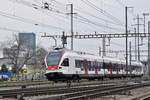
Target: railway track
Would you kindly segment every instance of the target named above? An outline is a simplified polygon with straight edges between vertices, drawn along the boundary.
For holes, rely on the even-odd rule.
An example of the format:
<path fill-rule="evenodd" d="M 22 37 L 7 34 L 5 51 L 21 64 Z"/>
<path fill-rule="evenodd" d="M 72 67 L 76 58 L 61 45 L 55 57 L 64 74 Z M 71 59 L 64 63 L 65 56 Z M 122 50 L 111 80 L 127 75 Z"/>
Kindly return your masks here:
<path fill-rule="evenodd" d="M 29 86 L 38 85 L 42 85 L 51 84 L 53 82 L 45 81 L 35 81 L 31 82 L 0 82 L 0 88 L 9 87 L 21 87 L 23 85 Z"/>
<path fill-rule="evenodd" d="M 26 97 L 32 96 L 45 95 L 59 94 L 62 95 L 56 98 L 64 98 L 70 100 L 76 100 L 72 98 L 77 98 L 77 96 L 83 98 L 87 95 L 92 96 L 92 95 L 88 93 L 95 93 L 96 95 L 96 91 L 98 92 L 102 91 L 101 92 L 107 91 L 103 94 L 106 94 L 110 92 L 106 92 L 114 89 L 117 89 L 122 88 L 126 86 L 127 87 L 132 85 L 127 85 L 123 84 L 126 83 L 130 80 L 121 80 L 119 81 L 110 81 L 100 82 L 102 81 L 87 83 L 75 84 L 73 85 L 69 88 L 68 89 L 66 85 L 54 86 L 45 87 L 31 88 L 24 88 L 20 89 L 6 90 L 0 91 L 0 96 L 3 98 L 16 98 L 18 95 Z M 140 81 L 136 81 L 136 84 L 140 84 Z M 133 82 L 135 82 L 135 80 L 130 81 Z M 49 100 L 54 100 L 52 99 L 46 99 Z M 143 86 L 146 86 L 144 83 Z M 149 83 L 148 85 L 150 85 Z M 67 95 L 64 95 L 65 94 Z"/>
<path fill-rule="evenodd" d="M 0 82 L 0 88 L 9 87 L 7 88 L 12 87 L 19 87 L 19 88 L 23 86 L 27 86 L 25 87 L 30 86 L 43 85 L 51 85 L 56 84 L 54 85 L 64 84 L 62 83 L 54 83 L 47 81 L 35 81 L 31 82 Z M 117 81 L 118 82 L 122 82 L 120 81 L 125 82 L 129 80 L 104 80 L 102 81 L 93 81 L 96 82 L 100 82 L 100 84 L 103 83 L 101 84 L 106 83 L 106 84 L 109 83 L 113 83 Z M 132 79 L 132 81 L 136 81 L 138 80 Z M 89 83 L 87 82 L 80 82 L 83 83 Z"/>
<path fill-rule="evenodd" d="M 129 90 L 143 87 L 148 86 L 150 86 L 150 83 L 148 82 L 146 83 L 141 83 L 130 85 L 124 85 L 114 86 L 99 88 L 95 88 L 88 90 L 81 91 L 65 94 L 64 94 L 60 96 L 54 97 L 50 97 L 42 99 L 39 100 L 54 100 L 52 99 L 56 100 L 54 99 L 59 100 L 89 100 L 101 97 L 102 96 L 110 95 L 115 94 L 119 92 L 125 91 Z M 138 99 L 133 99 L 136 100 L 140 100 Z"/>
<path fill-rule="evenodd" d="M 139 96 L 132 99 L 133 100 L 150 100 L 150 93 L 147 93 L 143 95 L 139 95 Z"/>
<path fill-rule="evenodd" d="M 49 87 L 33 88 L 18 89 L 10 90 L 0 91 L 0 96 L 4 98 L 13 98 L 11 97 L 15 98 L 19 95 L 23 95 L 22 94 L 25 96 L 42 95 L 49 94 L 47 95 L 57 94 L 68 93 L 80 91 L 83 90 L 81 91 L 85 90 L 89 90 L 95 88 L 95 89 L 97 88 L 101 88 L 111 86 L 115 86 L 111 84 L 104 84 L 94 83 L 96 84 L 91 83 L 93 84 L 88 84 L 84 85 L 86 84 L 79 85 L 75 85 L 70 87 L 70 88 L 62 86 L 56 87 Z"/>

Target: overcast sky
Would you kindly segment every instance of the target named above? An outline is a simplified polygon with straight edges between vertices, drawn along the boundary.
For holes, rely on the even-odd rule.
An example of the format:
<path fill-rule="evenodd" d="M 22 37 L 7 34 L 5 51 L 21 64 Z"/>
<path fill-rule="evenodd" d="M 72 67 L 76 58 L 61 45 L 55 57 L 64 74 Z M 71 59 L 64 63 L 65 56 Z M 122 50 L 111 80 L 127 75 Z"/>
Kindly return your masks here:
<path fill-rule="evenodd" d="M 11 39 L 13 35 L 19 32 L 32 32 L 36 33 L 37 37 L 37 44 L 42 46 L 48 49 L 54 45 L 54 40 L 47 38 L 41 38 L 41 35 L 45 32 L 52 35 L 55 34 L 62 34 L 62 31 L 64 31 L 68 34 L 70 34 L 70 17 L 67 13 L 71 12 L 68 4 L 73 3 L 75 15 L 74 16 L 74 32 L 80 34 L 95 34 L 95 32 L 100 33 L 125 33 L 124 27 L 125 17 L 125 6 L 134 7 L 134 8 L 128 10 L 128 19 L 129 27 L 132 33 L 134 28 L 132 25 L 136 24 L 136 20 L 132 20 L 139 14 L 143 19 L 142 13 L 150 13 L 150 0 L 0 0 L 0 7 L 0 42 L 4 42 Z M 75 38 L 74 45 L 74 50 L 78 51 L 82 51 L 91 53 L 98 54 L 98 48 L 101 47 L 101 39 L 76 40 Z M 125 50 L 125 39 L 111 39 L 111 43 L 107 50 Z M 43 9 L 43 5 L 46 1 L 49 5 L 50 10 Z M 132 42 L 132 48 L 134 51 L 134 38 L 128 40 Z M 147 44 L 141 47 L 142 51 L 147 49 Z M 70 48 L 70 38 L 68 40 L 67 48 Z M 119 58 L 124 58 L 124 54 L 119 54 Z M 139 32 L 143 32 L 143 27 L 142 25 Z M 58 45 L 60 45 L 60 39 L 56 39 L 58 40 Z M 147 22 L 150 17 L 146 17 L 146 22 Z M 147 43 L 147 39 L 144 39 L 144 43 Z M 107 54 L 109 56 L 116 56 L 115 54 L 111 55 Z M 108 44 L 108 39 L 106 39 L 106 44 Z M 140 23 L 143 24 L 143 20 L 141 20 Z M 146 59 L 145 57 L 141 59 Z"/>

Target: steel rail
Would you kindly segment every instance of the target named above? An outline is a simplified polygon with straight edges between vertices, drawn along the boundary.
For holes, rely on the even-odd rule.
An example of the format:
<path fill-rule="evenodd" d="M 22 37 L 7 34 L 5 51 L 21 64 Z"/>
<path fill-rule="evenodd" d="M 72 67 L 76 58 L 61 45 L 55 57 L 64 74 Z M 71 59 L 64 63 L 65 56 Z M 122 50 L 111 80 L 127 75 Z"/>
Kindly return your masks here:
<path fill-rule="evenodd" d="M 75 93 L 70 95 L 69 93 L 69 95 L 65 95 L 63 96 L 64 100 L 85 100 L 89 99 L 96 98 L 103 96 L 110 95 L 111 94 L 115 94 L 122 91 L 127 90 L 129 90 L 142 87 L 146 86 L 150 86 L 150 83 L 146 83 L 142 84 L 138 84 L 134 85 L 136 84 L 133 85 L 119 86 L 110 87 L 102 89 L 98 89 L 94 90 L 86 91 Z"/>
<path fill-rule="evenodd" d="M 5 91 L 4 93 L 4 91 L 0 93 L 0 96 L 4 98 L 8 98 L 17 97 L 17 95 L 22 95 L 23 94 L 25 96 L 27 96 L 39 95 L 50 94 L 48 95 L 56 94 L 69 93 L 74 92 L 86 90 L 89 90 L 95 88 L 95 89 L 98 88 L 103 88 L 109 86 L 114 86 L 112 85 L 101 85 L 97 86 L 93 86 L 79 87 L 65 88 L 54 88 L 56 89 L 48 88 L 34 89 L 25 89 L 19 90 L 19 89 L 15 91 Z"/>
<path fill-rule="evenodd" d="M 70 93 L 55 97 L 50 97 L 42 99 L 39 100 L 50 100 L 52 98 L 56 98 L 54 99 L 60 100 L 61 97 L 61 100 L 86 100 L 96 98 L 103 96 L 109 95 L 111 94 L 115 94 L 122 91 L 129 90 L 137 88 L 145 87 L 146 86 L 150 86 L 150 83 L 148 82 L 146 83 L 142 83 L 130 85 L 121 85 L 109 87 L 98 88 L 94 88 L 90 90 L 81 91 Z"/>
<path fill-rule="evenodd" d="M 46 84 L 54 86 L 52 85 L 54 84 L 50 82 L 44 83 L 39 83 L 44 81 L 34 81 L 30 83 L 26 82 L 28 83 L 24 82 L 0 82 L 0 84 L 7 84 L 5 85 L 1 85 L 0 88 L 7 87 L 18 87 L 27 86 L 25 87 L 29 86 L 40 85 L 48 85 Z M 94 81 L 90 84 L 93 84 L 95 82 L 99 82 L 97 83 L 103 84 L 103 83 L 107 84 L 107 81 L 109 83 L 110 82 L 114 83 L 114 81 L 117 81 L 115 80 L 104 80 L 102 81 Z M 87 84 L 88 86 L 89 83 L 84 82 L 80 82 L 80 86 L 82 84 Z M 118 81 L 116 82 L 123 81 L 127 81 L 125 80 L 117 80 Z M 54 83 L 56 85 L 61 84 L 63 83 Z M 77 84 L 79 83 L 75 83 L 75 85 Z"/>
<path fill-rule="evenodd" d="M 112 86 L 117 85 L 119 84 L 128 82 L 130 80 L 124 80 L 126 81 L 119 80 L 121 81 L 115 81 L 117 82 L 113 81 L 99 82 L 91 83 L 83 84 L 73 85 L 72 87 L 68 88 L 65 86 L 56 86 L 58 87 L 54 86 L 48 87 L 32 88 L 28 88 L 18 89 L 10 90 L 0 91 L 0 96 L 4 98 L 8 98 L 15 97 L 18 95 L 22 95 L 23 94 L 25 96 L 41 95 L 48 94 L 55 94 L 70 93 L 81 91 L 89 91 L 93 89 L 99 89 L 103 90 L 107 88 L 108 86 L 109 90 Z M 136 80 L 131 80 L 130 83 L 131 81 L 133 82 Z M 117 84 L 112 84 L 113 82 Z M 139 82 L 138 80 L 137 82 Z"/>

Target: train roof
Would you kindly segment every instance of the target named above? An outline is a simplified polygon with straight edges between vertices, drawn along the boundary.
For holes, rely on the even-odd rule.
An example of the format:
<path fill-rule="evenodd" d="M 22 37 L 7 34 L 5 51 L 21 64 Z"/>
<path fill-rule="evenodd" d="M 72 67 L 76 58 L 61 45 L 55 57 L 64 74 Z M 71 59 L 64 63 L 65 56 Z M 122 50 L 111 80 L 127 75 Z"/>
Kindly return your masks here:
<path fill-rule="evenodd" d="M 126 63 L 125 59 L 121 59 L 117 58 L 104 56 L 100 56 L 88 53 L 76 51 L 65 49 L 57 49 L 50 52 L 61 52 L 66 54 L 64 55 L 68 55 L 71 56 L 69 55 L 83 58 L 92 59 L 96 59 L 103 60 L 107 62 L 108 61 L 112 61 L 110 62 L 115 63 L 126 64 Z M 138 65 L 142 66 L 144 65 L 140 62 L 136 61 L 132 61 L 131 64 L 132 65 L 137 65 L 140 66 Z M 129 60 L 128 63 L 129 65 Z"/>

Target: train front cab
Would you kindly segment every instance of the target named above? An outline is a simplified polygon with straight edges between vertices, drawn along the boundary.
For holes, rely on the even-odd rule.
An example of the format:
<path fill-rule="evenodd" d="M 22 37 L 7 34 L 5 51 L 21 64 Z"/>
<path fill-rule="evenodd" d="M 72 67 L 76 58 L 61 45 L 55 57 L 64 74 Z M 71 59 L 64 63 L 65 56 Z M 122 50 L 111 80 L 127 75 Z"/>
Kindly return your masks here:
<path fill-rule="evenodd" d="M 61 70 L 63 69 L 60 67 L 60 62 L 62 58 L 62 53 L 64 52 L 61 51 L 59 52 L 50 52 L 45 58 L 45 62 L 47 70 L 46 68 L 46 74 L 45 74 L 48 80 L 57 80 L 63 78 L 63 74 Z"/>
<path fill-rule="evenodd" d="M 53 60 L 56 58 L 52 56 L 51 57 L 51 53 L 48 54 L 46 58 L 46 61 L 45 61 L 48 68 L 46 74 L 45 74 L 48 80 L 54 80 L 54 81 L 56 80 L 61 81 L 72 80 L 72 74 L 74 70 L 72 58 L 72 56 L 69 56 L 69 52 L 68 54 L 67 51 L 64 50 L 64 51 L 59 52 L 59 55 L 57 51 L 56 55 L 55 55 L 54 51 L 53 54 L 54 55 L 56 56 L 59 57 L 57 60 Z M 51 61 L 55 61 L 58 63 L 56 64 L 52 64 L 50 63 Z M 57 68 L 55 67 L 56 65 L 57 67 Z"/>

